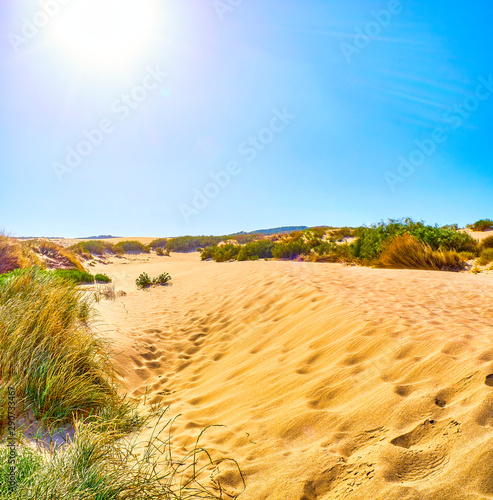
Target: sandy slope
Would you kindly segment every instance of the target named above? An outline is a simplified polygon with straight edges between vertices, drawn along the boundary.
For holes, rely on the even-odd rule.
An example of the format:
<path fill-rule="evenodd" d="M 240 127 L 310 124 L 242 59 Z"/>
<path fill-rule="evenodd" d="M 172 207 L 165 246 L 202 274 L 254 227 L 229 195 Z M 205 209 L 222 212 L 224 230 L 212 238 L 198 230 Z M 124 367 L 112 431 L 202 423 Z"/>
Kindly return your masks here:
<path fill-rule="evenodd" d="M 211 430 L 205 443 L 214 451 L 238 459 L 246 475 L 248 488 L 242 496 L 245 500 L 406 499 L 460 500 L 493 498 L 493 389 L 485 379 L 493 370 L 493 275 L 483 275 L 366 269 L 339 265 L 284 262 L 244 262 L 226 263 L 200 262 L 198 254 L 173 254 L 171 258 L 151 256 L 115 259 L 115 264 L 93 268 L 108 273 L 128 295 L 113 302 L 100 302 L 102 329 L 117 342 L 119 360 L 127 369 L 126 383 L 131 394 L 142 394 L 147 386 L 154 399 L 172 404 L 172 414 L 183 413 L 176 427 L 177 439 L 189 446 L 201 428 L 210 424 L 226 424 L 225 428 Z M 166 270 L 173 276 L 173 286 L 137 292 L 133 281 L 143 271 L 155 276 Z M 238 485 L 237 476 L 224 477 L 232 490 Z"/>

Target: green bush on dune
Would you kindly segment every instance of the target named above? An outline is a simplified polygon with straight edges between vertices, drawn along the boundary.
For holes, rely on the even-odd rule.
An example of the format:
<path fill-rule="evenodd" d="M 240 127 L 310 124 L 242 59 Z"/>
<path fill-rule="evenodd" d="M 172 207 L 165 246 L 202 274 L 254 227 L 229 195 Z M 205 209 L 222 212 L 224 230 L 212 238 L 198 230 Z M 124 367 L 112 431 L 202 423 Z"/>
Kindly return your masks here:
<path fill-rule="evenodd" d="M 441 228 L 437 226 L 427 226 L 422 222 L 415 222 L 411 219 L 406 219 L 402 220 L 391 220 L 387 223 L 383 223 L 363 229 L 359 238 L 351 244 L 351 251 L 354 257 L 358 259 L 363 263 L 378 264 L 379 257 L 387 243 L 395 237 L 408 234 L 414 237 L 421 243 L 429 246 L 432 250 L 439 251 L 472 252 L 478 254 L 478 243 L 468 234 L 448 228 Z"/>
<path fill-rule="evenodd" d="M 483 232 L 488 230 L 493 229 L 493 221 L 489 219 L 482 219 L 472 224 L 467 226 L 467 227 L 473 231 L 478 231 Z"/>
<path fill-rule="evenodd" d="M 150 253 L 150 246 L 149 246 L 137 241 L 123 241 L 114 245 L 114 250 L 118 253 L 122 254 L 127 253 Z"/>

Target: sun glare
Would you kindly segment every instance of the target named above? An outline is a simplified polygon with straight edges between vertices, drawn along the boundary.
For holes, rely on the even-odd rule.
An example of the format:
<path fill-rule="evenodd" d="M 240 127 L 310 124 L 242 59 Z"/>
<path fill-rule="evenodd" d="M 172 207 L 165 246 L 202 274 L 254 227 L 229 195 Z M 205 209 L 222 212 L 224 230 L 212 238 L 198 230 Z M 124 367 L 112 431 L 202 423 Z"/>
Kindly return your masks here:
<path fill-rule="evenodd" d="M 112 66 L 127 63 L 143 54 L 151 48 L 154 38 L 157 34 L 157 22 L 159 14 L 159 8 L 156 0 L 75 0 L 63 8 L 64 10 L 53 24 L 53 32 L 57 45 L 66 52 L 80 64 L 107 64 Z"/>

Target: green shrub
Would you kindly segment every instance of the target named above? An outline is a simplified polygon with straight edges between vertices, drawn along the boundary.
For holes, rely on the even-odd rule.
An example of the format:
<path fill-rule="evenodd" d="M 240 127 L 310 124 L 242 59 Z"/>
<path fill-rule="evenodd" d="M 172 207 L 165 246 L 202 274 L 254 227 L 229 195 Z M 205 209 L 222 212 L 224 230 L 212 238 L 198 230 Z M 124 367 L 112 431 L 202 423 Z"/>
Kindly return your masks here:
<path fill-rule="evenodd" d="M 115 253 L 150 253 L 150 246 L 149 246 L 137 241 L 124 241 L 117 243 L 114 247 Z"/>
<path fill-rule="evenodd" d="M 166 247 L 168 240 L 167 238 L 160 238 L 151 242 L 149 246 L 153 249 L 155 250 L 159 247 L 162 249 Z"/>
<path fill-rule="evenodd" d="M 163 248 L 159 247 L 158 246 L 155 250 L 157 255 L 160 256 L 164 256 L 164 253 Z"/>
<path fill-rule="evenodd" d="M 138 289 L 142 289 L 147 288 L 153 285 L 164 285 L 171 281 L 171 276 L 167 273 L 163 273 L 155 278 L 150 278 L 147 273 L 143 273 L 136 279 L 136 284 Z"/>
<path fill-rule="evenodd" d="M 153 281 L 154 284 L 158 284 L 163 285 L 167 283 L 172 279 L 170 275 L 167 273 L 163 273 L 156 278 Z"/>
<path fill-rule="evenodd" d="M 446 250 L 458 252 L 478 252 L 478 244 L 470 235 L 448 228 L 441 228 L 437 226 L 427 226 L 422 222 L 415 222 L 411 219 L 405 219 L 403 220 L 391 220 L 387 223 L 381 223 L 375 226 L 364 228 L 358 230 L 359 238 L 351 244 L 351 249 L 353 256 L 367 263 L 371 263 L 377 260 L 385 244 L 394 237 L 409 234 L 413 236 L 419 241 L 429 246 L 434 250 Z"/>
<path fill-rule="evenodd" d="M 70 281 L 77 284 L 86 283 L 94 283 L 95 277 L 89 273 L 76 270 L 66 270 L 58 269 L 53 272 L 53 274 L 58 277 Z"/>
<path fill-rule="evenodd" d="M 471 225 L 466 226 L 474 231 L 479 231 L 483 232 L 487 230 L 493 229 L 493 221 L 489 219 L 483 219 L 478 221 Z"/>
<path fill-rule="evenodd" d="M 115 248 L 114 244 L 101 240 L 91 240 L 87 241 L 79 242 L 68 249 L 72 251 L 77 254 L 82 255 L 86 254 L 102 256 L 107 253 L 113 254 L 116 253 L 124 253 Z"/>
<path fill-rule="evenodd" d="M 107 283 L 111 283 L 112 280 L 105 274 L 97 274 L 94 276 L 94 280 L 98 282 Z"/>
<path fill-rule="evenodd" d="M 152 285 L 154 283 L 153 282 L 147 273 L 142 273 L 136 280 L 136 284 L 138 289 L 141 289 L 146 288 Z"/>
<path fill-rule="evenodd" d="M 480 248 L 482 249 L 486 249 L 493 248 L 493 235 L 492 235 L 483 239 L 480 244 Z"/>
<path fill-rule="evenodd" d="M 493 262 L 493 248 L 487 248 L 483 250 L 482 251 L 478 260 L 478 264 L 482 266 L 488 265 L 489 264 Z"/>
<path fill-rule="evenodd" d="M 274 243 L 269 240 L 265 239 L 261 240 L 250 242 L 240 247 L 237 256 L 237 261 L 254 260 L 269 258 L 273 258 L 273 253 Z"/>
<path fill-rule="evenodd" d="M 230 239 L 227 237 L 203 236 L 194 237 L 190 236 L 183 236 L 185 237 L 180 237 L 169 239 L 166 245 L 166 249 L 172 252 L 189 252 L 196 251 L 199 247 L 203 248 L 216 245 L 221 242 Z"/>
<path fill-rule="evenodd" d="M 225 262 L 231 260 L 236 259 L 242 247 L 238 245 L 227 244 L 225 245 L 218 245 L 207 247 L 204 249 L 201 255 L 202 260 L 212 259 L 216 262 Z"/>
<path fill-rule="evenodd" d="M 301 255 L 309 255 L 311 250 L 310 246 L 298 239 L 298 240 L 279 243 L 275 243 L 272 250 L 272 254 L 273 258 L 278 259 L 293 259 Z"/>

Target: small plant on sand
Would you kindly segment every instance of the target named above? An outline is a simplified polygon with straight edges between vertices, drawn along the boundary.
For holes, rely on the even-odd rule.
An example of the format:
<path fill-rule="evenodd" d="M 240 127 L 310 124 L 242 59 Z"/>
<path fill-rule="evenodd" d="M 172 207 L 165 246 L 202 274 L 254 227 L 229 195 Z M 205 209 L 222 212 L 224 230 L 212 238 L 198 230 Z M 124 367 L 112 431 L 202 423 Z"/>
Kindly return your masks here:
<path fill-rule="evenodd" d="M 163 273 L 155 278 L 150 278 L 147 273 L 143 273 L 136 279 L 137 288 L 142 289 L 147 288 L 154 285 L 164 285 L 171 281 L 171 276 L 167 273 Z"/>
<path fill-rule="evenodd" d="M 143 289 L 148 287 L 152 285 L 153 284 L 153 280 L 148 276 L 148 274 L 144 272 L 136 279 L 136 284 L 138 289 Z"/>
<path fill-rule="evenodd" d="M 159 247 L 158 246 L 155 250 L 157 255 L 160 256 L 164 256 L 164 253 L 163 248 Z"/>

